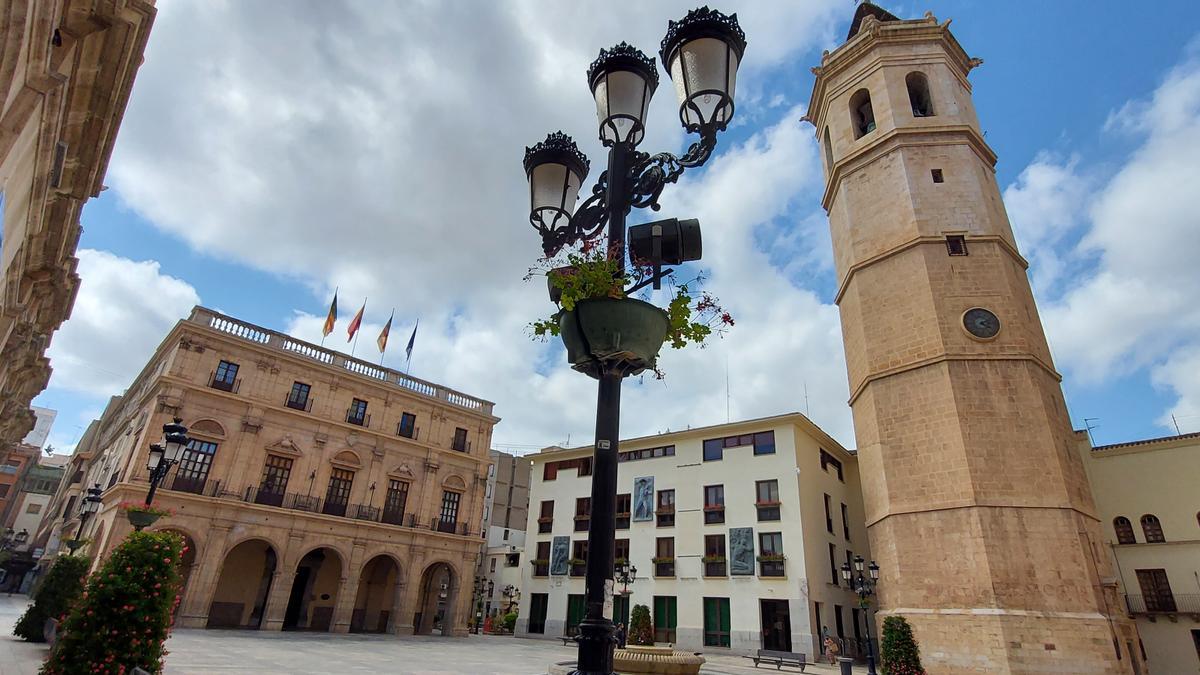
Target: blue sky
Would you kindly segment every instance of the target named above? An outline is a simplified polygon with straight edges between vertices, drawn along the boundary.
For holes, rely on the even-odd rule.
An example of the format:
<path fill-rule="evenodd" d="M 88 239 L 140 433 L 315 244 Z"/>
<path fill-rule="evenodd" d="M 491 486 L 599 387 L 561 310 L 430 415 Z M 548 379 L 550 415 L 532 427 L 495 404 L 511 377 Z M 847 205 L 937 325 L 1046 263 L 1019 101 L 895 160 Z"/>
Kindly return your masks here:
<path fill-rule="evenodd" d="M 558 347 L 529 342 L 522 327 L 547 309 L 540 286 L 519 281 L 539 251 L 535 234 L 525 225 L 522 147 L 561 127 L 578 139 L 597 167 L 602 162 L 584 70 L 598 48 L 623 39 L 655 52 L 665 23 L 690 8 L 686 3 L 631 4 L 638 21 L 624 19 L 599 4 L 510 3 L 498 6 L 350 3 L 345 11 L 291 4 L 267 39 L 261 30 L 270 3 L 216 3 L 163 2 L 103 191 L 83 212 L 80 302 L 50 349 L 55 375 L 37 404 L 61 411 L 50 442 L 68 449 L 111 394 L 120 393 L 171 325 L 196 301 L 252 322 L 315 340 L 332 288 L 341 287 L 342 326 L 365 296 L 371 297 L 359 357 L 379 358 L 370 343 L 393 306 L 397 315 L 387 366 L 401 366 L 404 339 L 421 317 L 412 373 L 497 402 L 497 445 L 519 451 L 591 436 L 592 383 L 566 369 Z M 1110 290 L 1166 287 L 1185 295 L 1200 289 L 1198 274 L 1156 263 L 1154 246 L 1139 252 L 1146 237 L 1195 254 L 1200 244 L 1189 210 L 1197 196 L 1166 190 L 1156 196 L 1154 167 L 1171 165 L 1179 181 L 1200 181 L 1199 29 L 1184 2 L 1162 2 L 1121 14 L 1083 3 L 883 2 L 897 16 L 953 18 L 952 30 L 969 54 L 986 62 L 970 74 L 981 124 L 1000 159 L 997 175 L 1031 271 L 1075 425 L 1093 417 L 1098 444 L 1166 435 L 1173 411 L 1183 432 L 1200 430 L 1200 316 L 1168 302 L 1129 302 Z M 738 11 L 750 41 L 739 82 L 737 118 L 710 165 L 667 190 L 664 213 L 698 216 L 704 224 L 710 287 L 743 322 L 707 350 L 664 357 L 665 381 L 630 383 L 624 435 L 723 422 L 728 408 L 734 419 L 804 409 L 848 447 L 853 447 L 826 221 L 818 203 L 822 179 L 811 127 L 800 125 L 821 51 L 843 39 L 854 3 L 729 3 L 720 8 Z M 680 149 L 683 141 L 664 74 L 644 149 Z M 1148 217 L 1121 220 L 1131 209 Z"/>

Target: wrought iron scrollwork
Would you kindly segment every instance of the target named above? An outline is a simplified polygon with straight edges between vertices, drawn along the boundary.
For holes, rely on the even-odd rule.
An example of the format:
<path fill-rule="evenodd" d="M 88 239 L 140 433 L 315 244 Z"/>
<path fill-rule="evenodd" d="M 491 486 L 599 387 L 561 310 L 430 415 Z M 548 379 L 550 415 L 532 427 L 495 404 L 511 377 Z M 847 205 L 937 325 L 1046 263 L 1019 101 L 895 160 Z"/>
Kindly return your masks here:
<path fill-rule="evenodd" d="M 631 186 L 628 207 L 660 210 L 659 198 L 665 186 L 676 182 L 686 169 L 700 167 L 708 161 L 715 147 L 717 130 L 715 126 L 701 130 L 701 138 L 690 146 L 683 155 L 677 156 L 671 153 L 652 154 L 634 151 L 627 180 Z M 592 193 L 575 211 L 566 227 L 550 229 L 531 217 L 531 222 L 541 233 L 545 257 L 553 257 L 565 247 L 578 243 L 589 242 L 602 235 L 608 222 L 608 205 L 605 200 L 608 184 L 607 171 L 602 173 L 592 189 Z"/>

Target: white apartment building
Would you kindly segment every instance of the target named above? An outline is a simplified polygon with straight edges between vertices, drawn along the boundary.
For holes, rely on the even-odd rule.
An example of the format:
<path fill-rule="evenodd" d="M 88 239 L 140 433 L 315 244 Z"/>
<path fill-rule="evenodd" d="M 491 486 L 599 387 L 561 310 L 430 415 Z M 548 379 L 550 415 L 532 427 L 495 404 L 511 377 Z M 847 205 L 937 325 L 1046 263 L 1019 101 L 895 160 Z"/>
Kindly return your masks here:
<path fill-rule="evenodd" d="M 618 480 L 616 559 L 626 559 L 638 571 L 625 596 L 622 582 L 615 583 L 614 621 L 628 626 L 630 607 L 640 604 L 651 608 L 658 643 L 671 643 L 684 650 L 749 653 L 761 648 L 820 654 L 822 631 L 842 640 L 847 653 L 865 649 L 865 620 L 856 597 L 840 578 L 840 565 L 858 555 L 870 558 L 856 458 L 801 413 L 781 415 L 621 441 Z M 592 447 L 570 448 L 551 447 L 528 457 L 533 461 L 526 547 L 528 561 L 523 566 L 517 636 L 554 638 L 574 633 L 584 614 L 584 578 L 590 505 Z"/>
<path fill-rule="evenodd" d="M 1200 487 L 1200 432 L 1093 447 L 1086 432 L 1076 432 L 1078 447 L 1091 487 L 1105 541 L 1095 543 L 1110 550 L 1128 611 L 1135 620 L 1142 645 L 1124 644 L 1130 654 L 1139 646 L 1152 674 L 1200 673 Z"/>

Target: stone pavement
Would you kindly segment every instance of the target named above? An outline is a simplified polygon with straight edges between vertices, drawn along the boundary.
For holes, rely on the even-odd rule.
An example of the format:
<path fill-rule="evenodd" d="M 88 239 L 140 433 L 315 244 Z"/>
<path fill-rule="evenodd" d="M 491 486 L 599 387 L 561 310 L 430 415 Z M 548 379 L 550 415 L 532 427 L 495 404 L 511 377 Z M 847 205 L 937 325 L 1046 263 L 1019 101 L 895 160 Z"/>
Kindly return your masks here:
<path fill-rule="evenodd" d="M 574 647 L 563 647 L 560 641 L 524 639 L 505 636 L 471 636 L 461 639 L 426 636 L 388 636 L 210 630 L 176 630 L 168 642 L 165 675 L 203 675 L 245 672 L 257 675 L 315 675 L 328 673 L 493 674 L 508 675 L 538 675 L 547 672 L 548 664 L 574 659 Z M 9 598 L 0 595 L 0 675 L 36 675 L 46 647 L 21 641 L 11 636 L 11 629 L 27 604 L 26 596 L 15 595 Z M 738 656 L 706 653 L 705 674 L 743 675 L 756 672 L 749 661 Z M 809 666 L 804 672 L 831 675 L 838 671 L 831 666 Z M 776 672 L 772 667 L 757 669 L 757 673 Z M 792 667 L 779 672 L 800 672 Z"/>

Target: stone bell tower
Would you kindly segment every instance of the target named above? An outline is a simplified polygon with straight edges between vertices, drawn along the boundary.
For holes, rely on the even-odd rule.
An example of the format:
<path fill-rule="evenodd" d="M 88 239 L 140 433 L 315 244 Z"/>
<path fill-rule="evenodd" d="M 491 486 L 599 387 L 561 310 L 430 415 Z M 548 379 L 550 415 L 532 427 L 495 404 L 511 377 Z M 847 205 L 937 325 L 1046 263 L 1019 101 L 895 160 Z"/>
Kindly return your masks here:
<path fill-rule="evenodd" d="M 912 626 L 929 673 L 1142 673 L 1136 629 L 1123 612 L 1081 462 L 1073 450 L 1072 429 L 1026 272 L 1027 263 L 1018 252 L 994 173 L 996 156 L 981 134 L 967 76 L 982 61 L 969 58 L 947 27 L 929 14 L 918 20 L 901 20 L 869 2 L 858 6 L 846 43 L 821 58 L 807 118 L 816 126 L 827 179 L 823 200 L 830 222 L 839 284 L 838 295 L 871 548 L 881 567 L 880 613 L 903 615 Z"/>

